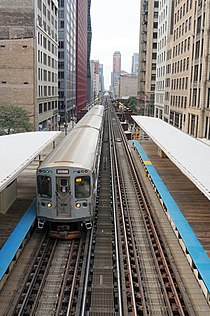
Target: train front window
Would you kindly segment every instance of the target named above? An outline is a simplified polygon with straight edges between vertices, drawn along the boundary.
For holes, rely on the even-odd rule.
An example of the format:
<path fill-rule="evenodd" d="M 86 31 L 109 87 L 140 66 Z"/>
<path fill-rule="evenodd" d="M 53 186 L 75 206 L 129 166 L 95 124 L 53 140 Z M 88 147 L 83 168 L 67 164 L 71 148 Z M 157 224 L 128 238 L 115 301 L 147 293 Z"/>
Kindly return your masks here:
<path fill-rule="evenodd" d="M 75 180 L 75 197 L 78 198 L 88 198 L 90 195 L 90 177 L 88 176 L 82 176 L 80 177 L 76 177 Z"/>
<path fill-rule="evenodd" d="M 59 191 L 62 193 L 68 193 L 70 190 L 68 182 L 68 178 L 60 178 L 59 181 Z"/>
<path fill-rule="evenodd" d="M 51 178 L 48 176 L 38 176 L 37 181 L 38 188 L 38 192 L 39 196 L 44 197 L 51 197 L 52 195 L 52 189 Z"/>

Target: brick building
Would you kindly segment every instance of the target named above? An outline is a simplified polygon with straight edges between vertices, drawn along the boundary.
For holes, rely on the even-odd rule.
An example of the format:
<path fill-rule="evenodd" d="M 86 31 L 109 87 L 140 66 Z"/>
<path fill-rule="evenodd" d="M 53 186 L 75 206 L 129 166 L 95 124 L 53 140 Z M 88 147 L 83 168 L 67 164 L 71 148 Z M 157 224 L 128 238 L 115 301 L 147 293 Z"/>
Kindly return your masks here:
<path fill-rule="evenodd" d="M 4 0 L 0 7 L 0 100 L 0 104 L 12 104 L 22 107 L 28 111 L 35 130 L 55 130 L 57 126 L 58 90 L 58 83 L 57 73 L 58 61 L 57 57 L 58 53 L 57 40 L 58 0 L 37 0 L 36 6 L 33 0 Z"/>

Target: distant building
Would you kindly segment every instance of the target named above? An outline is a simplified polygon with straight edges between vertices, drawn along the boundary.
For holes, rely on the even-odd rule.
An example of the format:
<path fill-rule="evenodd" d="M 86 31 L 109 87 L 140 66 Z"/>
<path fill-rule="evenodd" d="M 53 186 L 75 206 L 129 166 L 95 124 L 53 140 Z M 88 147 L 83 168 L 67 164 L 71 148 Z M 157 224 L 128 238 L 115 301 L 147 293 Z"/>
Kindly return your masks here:
<path fill-rule="evenodd" d="M 138 76 L 130 74 L 129 74 L 120 75 L 120 76 L 118 84 L 118 96 L 119 98 L 128 97 L 137 97 L 138 83 Z"/>
<path fill-rule="evenodd" d="M 100 66 L 99 60 L 91 60 L 91 70 L 92 86 L 92 90 L 93 100 L 97 97 L 99 96 L 100 88 L 101 88 L 100 81 L 100 76 L 99 72 Z"/>
<path fill-rule="evenodd" d="M 100 86 L 99 90 L 102 94 L 104 91 L 104 81 L 103 68 L 103 64 L 100 63 L 99 66 L 99 78 Z"/>
<path fill-rule="evenodd" d="M 115 51 L 113 55 L 113 65 L 112 78 L 111 82 L 112 90 L 114 98 L 118 96 L 118 84 L 119 78 L 121 74 L 121 53 L 119 51 Z"/>
<path fill-rule="evenodd" d="M 0 6 L 0 76 L 1 80 L 0 85 L 0 104 L 13 104 L 23 108 L 28 111 L 35 130 L 56 130 L 57 126 L 58 104 L 58 79 L 57 75 L 58 59 L 58 36 L 57 32 L 58 24 L 58 0 L 37 0 L 36 5 L 30 0 L 4 0 Z"/>
<path fill-rule="evenodd" d="M 93 100 L 104 92 L 104 83 L 103 68 L 103 64 L 100 63 L 99 60 L 91 60 L 90 65 L 91 63 L 91 78 L 92 84 L 91 82 L 92 88 L 92 92 Z"/>
<path fill-rule="evenodd" d="M 132 57 L 132 61 L 131 74 L 138 74 L 138 69 L 139 59 L 139 55 L 138 53 L 134 53 Z"/>
<path fill-rule="evenodd" d="M 113 72 L 116 73 L 120 73 L 121 71 L 121 53 L 119 51 L 115 51 L 113 57 Z"/>

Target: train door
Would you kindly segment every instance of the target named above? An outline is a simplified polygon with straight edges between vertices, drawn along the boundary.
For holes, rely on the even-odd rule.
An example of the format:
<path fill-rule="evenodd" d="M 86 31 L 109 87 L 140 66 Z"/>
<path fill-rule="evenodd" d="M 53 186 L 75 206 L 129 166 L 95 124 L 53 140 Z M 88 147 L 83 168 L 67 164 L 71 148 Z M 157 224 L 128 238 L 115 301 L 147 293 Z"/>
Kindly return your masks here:
<path fill-rule="evenodd" d="M 63 218 L 67 218 L 71 217 L 71 192 L 70 177 L 58 176 L 60 177 L 56 177 L 56 198 L 57 212 L 57 216 Z"/>

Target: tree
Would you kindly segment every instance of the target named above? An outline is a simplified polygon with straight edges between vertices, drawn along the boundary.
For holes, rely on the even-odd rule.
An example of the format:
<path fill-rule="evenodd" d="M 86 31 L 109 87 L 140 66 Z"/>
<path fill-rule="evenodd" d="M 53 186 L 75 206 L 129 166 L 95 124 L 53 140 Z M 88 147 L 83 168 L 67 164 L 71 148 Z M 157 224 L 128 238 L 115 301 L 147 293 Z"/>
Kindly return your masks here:
<path fill-rule="evenodd" d="M 129 97 L 128 99 L 124 101 L 124 104 L 129 107 L 132 112 L 136 112 L 137 100 L 137 98 L 135 97 Z"/>
<path fill-rule="evenodd" d="M 30 122 L 29 113 L 25 110 L 19 107 L 12 105 L 0 105 L 0 135 L 7 135 L 11 133 L 16 133 L 32 131 L 33 130 L 33 126 Z"/>

